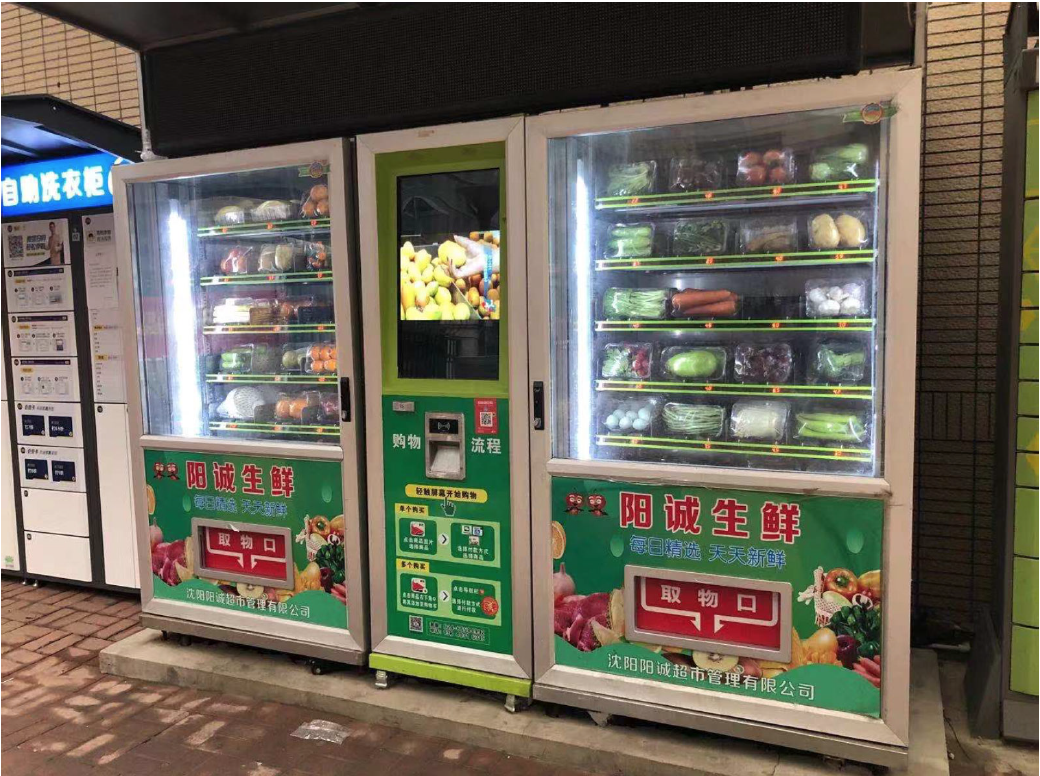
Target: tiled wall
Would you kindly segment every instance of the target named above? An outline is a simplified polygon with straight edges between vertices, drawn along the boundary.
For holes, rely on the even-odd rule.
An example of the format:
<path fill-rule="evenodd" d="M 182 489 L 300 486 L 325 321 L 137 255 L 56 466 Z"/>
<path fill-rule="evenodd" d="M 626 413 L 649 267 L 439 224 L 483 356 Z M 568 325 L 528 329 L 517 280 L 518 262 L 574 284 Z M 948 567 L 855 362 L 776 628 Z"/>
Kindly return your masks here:
<path fill-rule="evenodd" d="M 992 503 L 994 488 L 994 415 L 1003 103 L 1002 37 L 1009 3 L 932 3 L 928 11 L 923 152 L 922 219 L 915 538 L 914 549 L 915 611 L 970 628 L 974 607 L 990 600 L 992 579 Z"/>
<path fill-rule="evenodd" d="M 0 52 L 2 56 L 2 76 L 0 80 L 3 95 L 30 94 L 48 94 L 133 125 L 140 124 L 136 56 L 132 51 L 105 39 L 10 3 L 0 5 Z"/>

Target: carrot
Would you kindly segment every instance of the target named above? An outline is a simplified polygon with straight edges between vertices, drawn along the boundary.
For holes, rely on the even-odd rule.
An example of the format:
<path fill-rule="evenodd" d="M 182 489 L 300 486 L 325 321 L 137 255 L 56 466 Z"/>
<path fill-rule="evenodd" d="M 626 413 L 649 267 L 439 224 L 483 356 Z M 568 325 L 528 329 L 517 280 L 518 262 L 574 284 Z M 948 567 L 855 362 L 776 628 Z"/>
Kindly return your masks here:
<path fill-rule="evenodd" d="M 737 305 L 736 301 L 732 299 L 713 303 L 700 305 L 684 309 L 680 314 L 687 317 L 701 317 L 730 316 L 735 314 L 737 309 Z"/>
<path fill-rule="evenodd" d="M 703 305 L 725 301 L 731 298 L 729 290 L 717 290 L 713 291 L 693 289 L 686 289 L 672 295 L 672 305 L 674 310 L 681 313 L 683 310 Z"/>
<path fill-rule="evenodd" d="M 881 677 L 881 670 L 879 665 L 869 658 L 861 657 L 857 663 L 876 677 Z"/>
<path fill-rule="evenodd" d="M 881 680 L 880 677 L 874 675 L 864 668 L 859 663 L 853 664 L 853 670 L 867 680 L 876 687 L 880 687 Z"/>

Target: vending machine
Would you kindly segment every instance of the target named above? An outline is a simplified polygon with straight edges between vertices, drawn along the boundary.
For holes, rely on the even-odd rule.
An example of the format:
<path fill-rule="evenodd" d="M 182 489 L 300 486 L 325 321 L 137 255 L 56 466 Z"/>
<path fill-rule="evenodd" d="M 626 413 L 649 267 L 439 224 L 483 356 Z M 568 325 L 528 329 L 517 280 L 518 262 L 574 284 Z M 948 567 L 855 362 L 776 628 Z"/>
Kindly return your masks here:
<path fill-rule="evenodd" d="M 908 742 L 910 571 L 921 76 L 909 71 L 547 115 L 526 121 L 530 344 L 535 698 L 608 714 L 615 713 L 889 765 L 905 761 Z"/>
<path fill-rule="evenodd" d="M 353 272 L 349 230 L 352 207 L 350 147 L 346 141 L 332 140 L 143 164 L 116 176 L 117 239 L 123 275 L 131 280 L 121 285 L 127 337 L 128 384 L 136 525 L 142 572 L 142 623 L 165 632 L 245 643 L 300 654 L 323 661 L 363 663 L 367 646 L 366 541 L 361 512 L 365 485 L 360 424 Z"/>
<path fill-rule="evenodd" d="M 505 693 L 507 708 L 516 709 L 530 694 L 531 663 L 526 341 L 523 120 L 517 118 L 362 136 L 357 139 L 366 388 L 372 631 L 371 666 L 377 669 L 377 684 L 384 687 L 394 673 L 431 678 Z"/>

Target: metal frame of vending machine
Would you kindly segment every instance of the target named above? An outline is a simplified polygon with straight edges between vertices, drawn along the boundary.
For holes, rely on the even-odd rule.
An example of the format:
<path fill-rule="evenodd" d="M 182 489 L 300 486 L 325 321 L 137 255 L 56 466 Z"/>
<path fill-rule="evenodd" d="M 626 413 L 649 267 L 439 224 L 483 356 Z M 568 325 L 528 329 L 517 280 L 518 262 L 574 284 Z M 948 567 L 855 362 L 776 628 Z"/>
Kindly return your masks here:
<path fill-rule="evenodd" d="M 120 290 L 128 330 L 138 335 L 126 338 L 127 379 L 131 429 L 134 505 L 139 556 L 148 573 L 142 575 L 142 624 L 164 632 L 241 643 L 308 656 L 317 674 L 325 662 L 364 664 L 368 643 L 366 539 L 363 517 L 365 477 L 354 292 L 352 155 L 349 140 L 332 139 L 142 164 L 116 175 L 117 246 L 125 282 Z M 185 394 L 194 405 L 180 423 L 194 433 L 165 435 L 149 427 L 169 422 L 162 403 L 177 393 L 169 387 L 180 378 L 197 380 Z M 238 181 L 251 180 L 259 192 L 266 177 L 278 174 L 303 193 L 300 200 L 242 203 L 243 198 L 259 195 Z M 215 363 L 196 363 L 208 335 L 245 335 L 260 332 L 276 343 L 260 357 L 257 344 L 243 345 L 245 337 L 228 336 Z M 254 388 L 222 403 L 238 414 L 229 418 L 194 396 L 210 383 Z M 231 213 L 192 199 L 221 176 L 229 181 L 219 193 L 231 196 Z M 149 409 L 149 370 L 168 367 L 181 375 L 157 379 L 156 410 Z M 223 302 L 233 314 L 216 322 L 208 293 L 230 292 Z M 166 278 L 147 277 L 141 268 L 153 247 Z M 331 281 L 332 303 L 315 297 L 322 289 L 310 284 Z M 170 340 L 166 327 L 191 318 L 186 330 Z M 299 441 L 338 433 L 338 444 Z M 324 343 L 296 348 L 304 334 Z M 166 318 L 168 304 L 176 307 L 175 317 Z M 332 310 L 334 325 L 319 316 Z M 204 256 L 212 269 L 199 269 Z M 322 371 L 330 357 L 337 365 Z"/>
<path fill-rule="evenodd" d="M 527 419 L 526 308 L 521 299 L 525 285 L 524 119 L 504 119 L 359 136 L 357 140 L 361 247 L 367 404 L 372 642 L 371 666 L 377 669 L 377 686 L 385 686 L 394 673 L 417 676 L 502 692 L 511 711 L 530 695 L 531 659 Z M 480 254 L 481 280 L 447 277 L 459 267 L 471 267 L 459 242 Z M 444 302 L 449 303 L 455 324 L 447 324 Z M 398 195 L 409 203 L 406 225 Z M 501 255 L 497 276 L 491 271 Z"/>
<path fill-rule="evenodd" d="M 531 430 L 535 684 L 533 698 L 601 712 L 620 714 L 891 766 L 905 762 L 909 738 L 911 531 L 919 176 L 920 161 L 921 72 L 911 70 L 531 117 L 527 122 L 529 294 L 531 378 L 534 391 L 545 394 L 546 417 L 535 415 Z M 808 258 L 810 265 L 835 264 L 854 257 L 847 253 L 782 255 L 798 248 L 766 248 L 750 263 L 745 255 L 667 259 L 617 259 L 614 265 L 593 254 L 587 238 L 596 229 L 583 214 L 596 212 L 601 192 L 591 190 L 587 161 L 583 177 L 573 172 L 589 156 L 552 155 L 551 145 L 555 141 L 591 144 L 615 131 L 623 136 L 622 143 L 640 142 L 626 131 L 656 130 L 659 136 L 680 136 L 682 124 L 693 130 L 681 139 L 696 154 L 697 126 L 726 120 L 751 127 L 754 117 L 761 117 L 757 134 L 763 143 L 782 143 L 785 116 L 802 111 L 854 110 L 835 122 L 838 133 L 844 121 L 885 122 L 889 131 L 879 134 L 880 181 L 867 181 L 865 190 L 887 197 L 887 218 L 882 218 L 879 204 L 877 251 L 864 253 L 885 256 L 877 282 L 876 322 L 862 319 L 865 332 L 878 325 L 884 333 L 884 360 L 874 368 L 874 392 L 884 398 L 884 410 L 872 415 L 884 441 L 877 446 L 875 475 L 750 469 L 746 461 L 726 468 L 652 459 L 621 460 L 559 454 L 554 439 L 558 429 L 570 428 L 568 414 L 583 415 L 567 397 L 568 384 L 577 376 L 568 361 L 570 340 L 582 336 L 581 320 L 563 323 L 554 297 L 595 283 L 596 268 L 664 271 L 697 266 L 698 285 L 715 289 L 727 276 L 726 262 L 759 268 L 763 284 L 769 282 L 769 272 L 814 272 L 789 265 Z M 882 636 L 871 646 L 853 638 L 857 651 L 844 653 L 855 664 L 863 655 L 883 654 L 879 677 L 851 688 L 871 697 L 870 711 L 849 708 L 836 689 L 829 700 L 822 698 L 827 688 L 815 685 L 810 677 L 835 676 L 843 689 L 853 687 L 856 671 L 807 664 L 828 659 L 834 663 L 850 642 L 837 642 L 832 630 L 817 642 L 792 632 L 791 622 L 806 622 L 807 629 L 834 621 L 821 619 L 819 604 L 833 557 L 854 559 L 864 544 L 858 515 L 870 513 L 868 540 L 873 556 L 862 562 L 881 561 L 849 573 L 844 568 L 834 570 L 845 594 L 832 599 L 839 616 L 864 613 L 881 595 L 880 573 L 884 579 Z M 761 204 L 734 189 L 685 193 L 706 170 L 693 164 L 684 169 L 689 178 L 673 187 L 638 189 L 632 196 L 609 190 L 602 207 L 630 208 L 624 227 L 640 227 L 638 206 L 664 210 L 675 204 L 668 217 L 705 216 L 741 217 L 741 207 L 763 214 L 762 202 L 778 201 L 793 191 L 812 203 L 811 183 L 787 187 L 794 179 L 773 187 L 773 179 L 755 191 Z M 731 509 L 747 509 L 747 533 L 758 528 L 769 509 L 775 517 L 779 506 L 797 516 L 800 507 L 807 576 L 793 582 L 764 568 L 776 544 L 745 548 L 721 547 L 719 558 L 708 556 L 720 519 L 744 519 Z M 714 622 L 718 634 L 726 618 L 764 607 L 772 596 L 776 621 L 748 624 L 774 627 L 774 642 L 754 647 L 752 641 L 739 641 L 727 651 L 726 638 L 716 637 L 701 623 Z M 650 321 L 598 313 L 599 300 L 585 299 L 584 313 L 588 331 L 654 331 L 654 313 L 643 313 Z M 651 390 L 672 391 L 681 386 L 680 395 L 662 401 L 708 401 L 707 397 L 747 390 L 731 381 L 728 385 L 650 383 Z M 689 318 L 673 332 L 675 339 L 652 347 L 660 349 L 667 345 L 698 342 L 683 332 L 700 328 L 699 334 L 726 333 L 726 321 L 692 323 Z M 657 439 L 662 432 L 649 433 L 650 439 L 625 438 L 630 446 L 686 445 L 683 449 L 724 448 L 726 443 L 673 442 Z M 772 332 L 789 326 L 783 321 L 747 321 L 732 328 L 757 331 L 758 342 L 771 341 Z M 641 380 L 662 380 L 660 361 L 641 374 L 638 364 L 626 367 L 637 373 L 623 390 L 646 390 Z M 585 231 L 574 240 L 569 232 L 567 205 L 558 204 L 555 211 L 553 195 L 563 190 L 567 203 L 577 196 L 587 207 L 574 206 L 575 229 Z M 587 377 L 604 391 L 618 390 L 609 380 L 591 380 L 611 377 L 593 355 L 585 359 L 598 370 Z M 589 424 L 607 419 L 598 402 L 612 395 L 589 391 Z M 613 272 L 607 285 L 639 285 L 642 272 Z M 791 392 L 781 385 L 751 386 L 768 400 Z M 616 243 L 643 237 L 633 230 L 609 231 Z M 586 278 L 568 276 L 571 256 L 579 256 Z M 851 193 L 858 183 L 836 183 L 819 190 Z M 632 412 L 620 407 L 630 419 L 606 423 L 608 428 L 633 428 Z M 601 567 L 624 564 L 624 574 L 610 579 Z M 818 538 L 848 530 L 848 540 L 837 542 Z M 800 706 L 780 697 L 786 681 Z M 780 544 L 787 551 L 787 562 L 801 563 L 794 548 Z M 761 451 L 743 455 L 769 455 L 782 448 L 759 445 Z M 594 578 L 601 602 L 582 580 Z M 847 207 L 819 197 L 819 207 Z M 727 549 L 736 566 L 717 561 Z M 770 152 L 762 151 L 755 161 L 768 165 Z M 798 665 L 802 673 L 785 679 L 785 671 Z M 857 325 L 835 321 L 835 332 Z M 737 607 L 715 620 L 710 612 Z M 698 201 L 702 204 L 683 212 L 682 203 Z M 560 636 L 556 618 L 570 623 Z M 773 555 L 777 567 L 783 567 L 783 553 Z M 553 380 L 559 381 L 565 393 L 554 393 Z M 855 578 L 871 568 L 872 580 Z M 648 168 L 626 170 L 638 178 Z M 827 388 L 823 395 L 841 393 L 841 388 Z M 779 161 L 788 151 L 771 152 Z M 807 162 L 811 147 L 801 146 Z M 660 408 L 647 407 L 650 419 Z M 563 293 L 554 282 L 568 283 Z M 657 175 L 668 174 L 668 163 Z M 598 547 L 603 558 L 592 557 Z"/>

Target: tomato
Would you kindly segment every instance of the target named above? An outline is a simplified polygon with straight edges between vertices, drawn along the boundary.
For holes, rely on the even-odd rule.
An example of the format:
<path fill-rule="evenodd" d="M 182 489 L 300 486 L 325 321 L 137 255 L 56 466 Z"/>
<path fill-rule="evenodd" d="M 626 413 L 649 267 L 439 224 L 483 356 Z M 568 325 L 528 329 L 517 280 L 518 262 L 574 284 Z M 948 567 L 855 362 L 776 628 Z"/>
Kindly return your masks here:
<path fill-rule="evenodd" d="M 824 582 L 825 591 L 834 591 L 839 593 L 847 598 L 859 592 L 860 588 L 857 576 L 850 570 L 843 568 L 835 568 L 826 575 Z"/>

